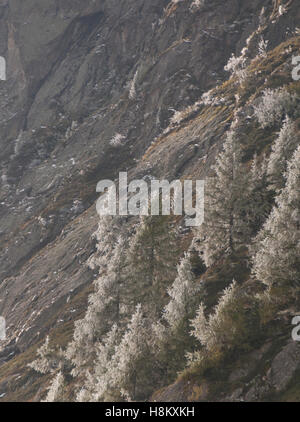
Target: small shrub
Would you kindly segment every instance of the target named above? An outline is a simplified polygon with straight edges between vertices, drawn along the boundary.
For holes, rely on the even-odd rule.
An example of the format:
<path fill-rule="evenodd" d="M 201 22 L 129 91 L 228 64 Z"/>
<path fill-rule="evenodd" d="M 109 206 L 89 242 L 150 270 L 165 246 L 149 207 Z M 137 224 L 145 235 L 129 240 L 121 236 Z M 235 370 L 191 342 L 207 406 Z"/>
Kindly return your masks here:
<path fill-rule="evenodd" d="M 127 138 L 123 135 L 118 133 L 109 141 L 109 144 L 113 147 L 117 147 L 121 146 L 125 143 L 126 139 Z"/>
<path fill-rule="evenodd" d="M 237 77 L 238 80 L 240 84 L 245 81 L 248 75 L 247 68 L 246 70 L 247 62 L 246 53 L 246 49 L 243 49 L 241 55 L 237 58 L 233 53 L 232 55 L 228 62 L 226 66 L 224 67 L 225 71 L 230 72 L 233 76 Z"/>
<path fill-rule="evenodd" d="M 269 42 L 268 40 L 264 40 L 264 38 L 262 37 L 259 43 L 258 48 L 258 53 L 259 57 L 267 58 L 267 50 Z"/>

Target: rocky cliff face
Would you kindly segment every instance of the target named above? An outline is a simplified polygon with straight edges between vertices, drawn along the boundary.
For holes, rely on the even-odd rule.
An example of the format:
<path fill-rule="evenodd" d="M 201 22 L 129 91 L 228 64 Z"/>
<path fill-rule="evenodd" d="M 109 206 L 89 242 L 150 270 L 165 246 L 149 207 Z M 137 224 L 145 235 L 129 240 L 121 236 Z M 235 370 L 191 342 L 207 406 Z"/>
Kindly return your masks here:
<path fill-rule="evenodd" d="M 0 354 L 0 395 L 4 394 L 2 400 L 38 400 L 47 382 L 28 373 L 25 365 L 32 357 L 37 346 L 50 331 L 63 346 L 72 334 L 73 323 L 84 311 L 94 274 L 85 264 L 95 247 L 92 237 L 98 221 L 95 206 L 97 181 L 106 178 L 115 179 L 119 171 L 128 170 L 132 176 L 154 175 L 171 179 L 185 175 L 206 176 L 223 139 L 223 135 L 231 121 L 235 105 L 229 92 L 226 105 L 188 113 L 182 124 L 172 128 L 168 134 L 161 136 L 175 110 L 182 110 L 199 99 L 204 92 L 227 79 L 224 67 L 232 53 L 239 53 L 248 37 L 262 24 L 271 50 L 291 37 L 299 21 L 300 6 L 295 2 L 289 2 L 290 12 L 279 18 L 277 1 L 217 0 L 207 2 L 199 9 L 191 9 L 189 0 L 174 3 L 169 0 L 0 0 L 0 54 L 7 60 L 7 81 L 0 81 L 0 170 L 1 180 L 0 203 L 0 312 L 7 320 L 7 339 Z M 118 135 L 122 135 L 122 145 L 115 147 L 112 141 Z M 171 389 L 167 399 L 176 400 L 178 395 Z"/>

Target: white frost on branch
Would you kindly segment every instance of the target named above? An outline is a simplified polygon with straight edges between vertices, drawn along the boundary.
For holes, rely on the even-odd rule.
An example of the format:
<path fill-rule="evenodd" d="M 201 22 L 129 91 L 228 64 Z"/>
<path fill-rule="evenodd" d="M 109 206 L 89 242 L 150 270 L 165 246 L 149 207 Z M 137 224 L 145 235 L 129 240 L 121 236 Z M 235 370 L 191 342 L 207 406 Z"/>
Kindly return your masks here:
<path fill-rule="evenodd" d="M 126 141 L 126 137 L 123 135 L 119 133 L 116 133 L 113 138 L 109 141 L 109 144 L 114 147 L 118 147 L 122 146 L 125 142 Z"/>
<path fill-rule="evenodd" d="M 258 105 L 254 106 L 254 113 L 261 127 L 264 128 L 271 126 L 277 122 L 279 122 L 287 115 L 294 113 L 297 105 L 298 99 L 297 94 L 291 94 L 284 88 L 279 88 L 274 90 L 267 88 L 269 89 L 264 90 L 262 96 Z"/>

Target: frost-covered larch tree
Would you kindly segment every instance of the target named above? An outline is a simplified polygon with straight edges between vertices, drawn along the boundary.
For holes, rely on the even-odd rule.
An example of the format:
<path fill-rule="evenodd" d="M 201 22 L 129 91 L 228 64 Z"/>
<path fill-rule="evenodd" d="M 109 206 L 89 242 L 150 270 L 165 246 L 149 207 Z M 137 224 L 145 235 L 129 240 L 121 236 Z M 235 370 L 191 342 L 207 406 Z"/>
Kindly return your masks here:
<path fill-rule="evenodd" d="M 48 392 L 44 402 L 62 402 L 66 401 L 64 398 L 65 384 L 65 380 L 64 376 L 61 371 L 56 374 L 56 375 L 51 384 L 48 390 Z"/>
<path fill-rule="evenodd" d="M 147 217 L 142 217 L 131 240 L 127 263 L 128 262 L 127 268 L 128 272 L 127 277 L 128 281 L 125 294 L 134 307 L 139 303 L 145 304 L 147 301 L 147 308 L 143 309 L 150 314 L 158 314 L 161 310 L 164 304 L 163 298 L 166 290 L 174 279 L 176 275 L 176 267 L 178 256 L 178 234 L 169 216 L 151 216 Z"/>
<path fill-rule="evenodd" d="M 97 343 L 110 329 L 114 323 L 118 323 L 120 318 L 121 296 L 121 291 L 123 280 L 123 273 L 125 264 L 126 250 L 126 242 L 123 238 L 119 237 L 111 254 L 110 260 L 107 264 L 105 272 L 95 281 L 95 291 L 90 296 L 88 300 L 88 307 L 84 318 L 75 322 L 75 328 L 72 342 L 68 346 L 66 353 L 67 358 L 74 364 L 73 375 L 85 374 L 87 368 L 88 368 L 95 357 L 96 350 L 95 349 Z"/>
<path fill-rule="evenodd" d="M 177 268 L 177 276 L 172 286 L 168 289 L 168 293 L 170 300 L 164 309 L 163 315 L 171 331 L 176 331 L 179 325 L 186 324 L 190 316 L 193 311 L 193 307 L 195 300 L 196 287 L 195 284 L 195 278 L 193 273 L 189 254 L 187 253 L 182 259 Z"/>
<path fill-rule="evenodd" d="M 286 287 L 299 286 L 300 282 L 300 192 L 299 188 L 300 184 L 300 146 L 294 153 L 292 160 L 288 164 L 286 185 L 277 199 L 274 207 L 268 219 L 255 240 L 253 264 L 253 272 L 257 279 L 261 281 L 270 288 L 277 286 L 284 286 Z"/>
<path fill-rule="evenodd" d="M 111 329 L 96 345 L 96 357 L 93 368 L 90 368 L 87 372 L 84 386 L 80 388 L 75 401 L 84 402 L 105 401 L 110 391 L 111 371 L 111 365 L 112 359 L 116 351 L 116 348 L 120 343 L 122 337 L 122 333 L 117 324 L 114 324 Z"/>
<path fill-rule="evenodd" d="M 93 237 L 96 241 L 96 251 L 89 259 L 88 264 L 91 269 L 99 269 L 102 274 L 104 268 L 109 262 L 112 256 L 114 249 L 119 237 L 124 235 L 123 230 L 123 218 L 118 216 L 105 216 L 100 216 L 100 217 L 97 229 L 93 235 Z"/>
<path fill-rule="evenodd" d="M 258 301 L 256 297 L 249 294 L 241 288 L 234 279 L 230 286 L 225 288 L 217 304 L 212 312 L 207 315 L 206 309 L 203 303 L 201 303 L 195 317 L 191 322 L 192 329 L 190 333 L 202 346 L 201 350 L 186 354 L 190 365 L 206 365 L 208 361 L 213 362 L 223 356 L 235 349 L 242 349 L 247 350 L 251 343 L 256 338 L 260 325 L 260 321 L 258 309 Z"/>
<path fill-rule="evenodd" d="M 200 242 L 199 246 L 203 255 L 206 266 L 209 266 L 225 255 L 230 255 L 237 251 L 241 245 L 243 245 L 249 236 L 249 203 L 250 199 L 248 174 L 242 162 L 242 155 L 239 141 L 235 133 L 232 129 L 227 135 L 223 150 L 217 158 L 214 168 L 214 176 L 210 177 L 206 180 L 205 211 L 205 220 L 201 227 L 196 231 Z"/>
<path fill-rule="evenodd" d="M 166 383 L 174 378 L 179 369 L 183 369 L 185 364 L 185 353 L 189 350 L 192 343 L 189 333 L 189 320 L 194 316 L 199 299 L 197 301 L 197 289 L 190 259 L 190 254 L 186 253 L 177 268 L 177 276 L 172 286 L 168 289 L 169 303 L 164 307 L 162 319 L 152 325 L 152 337 L 151 346 L 158 363 L 157 366 L 160 370 L 162 380 Z"/>
<path fill-rule="evenodd" d="M 70 371 L 69 363 L 64 354 L 63 350 L 60 348 L 54 348 L 50 346 L 49 336 L 47 336 L 45 342 L 37 351 L 38 358 L 34 361 L 27 365 L 37 372 L 41 374 L 53 374 L 53 377 L 51 381 L 49 386 L 47 395 L 44 401 L 49 402 L 54 402 L 65 401 L 64 397 L 65 381 L 64 373 Z"/>
<path fill-rule="evenodd" d="M 269 181 L 267 172 L 268 166 L 268 161 L 265 156 L 260 160 L 255 154 L 251 167 L 249 178 L 249 195 L 248 214 L 250 229 L 250 235 L 249 239 L 256 235 L 266 220 L 272 208 L 273 200 L 273 195 L 269 188 Z"/>
<path fill-rule="evenodd" d="M 38 358 L 34 361 L 28 364 L 29 367 L 38 372 L 42 374 L 55 373 L 60 364 L 60 360 L 58 358 L 58 354 L 56 350 L 50 346 L 50 341 L 49 336 L 47 336 L 45 342 L 37 351 Z"/>
<path fill-rule="evenodd" d="M 278 193 L 284 187 L 285 183 L 285 177 L 284 177 L 287 167 L 287 163 L 291 158 L 295 150 L 300 143 L 299 133 L 297 130 L 296 124 L 287 116 L 278 137 L 273 145 L 271 154 L 269 159 L 268 170 L 268 175 L 270 182 L 270 187 Z"/>
<path fill-rule="evenodd" d="M 247 349 L 249 340 L 251 343 L 251 336 L 248 332 L 256 332 L 258 325 L 258 321 L 256 303 L 256 299 L 247 297 L 247 295 L 241 292 L 236 281 L 233 281 L 231 285 L 225 289 L 212 313 L 206 316 L 205 304 L 201 303 L 197 312 L 196 316 L 191 322 L 192 329 L 190 333 L 202 346 L 200 350 L 187 354 L 188 361 L 190 366 L 202 364 L 206 361 L 212 360 L 227 353 L 236 347 L 243 347 Z M 246 308 L 251 302 L 252 311 L 250 315 Z"/>
<path fill-rule="evenodd" d="M 205 306 L 201 303 L 196 316 L 191 322 L 193 329 L 190 333 L 209 351 L 213 350 L 216 347 L 220 347 L 230 342 L 236 331 L 236 327 L 232 323 L 232 319 L 228 316 L 230 315 L 229 310 L 238 310 L 238 295 L 237 297 L 238 289 L 237 284 L 234 280 L 231 285 L 224 290 L 223 294 L 213 312 L 207 319 L 205 316 Z"/>
<path fill-rule="evenodd" d="M 151 380 L 151 377 L 144 377 L 146 369 L 150 370 L 149 367 L 150 358 L 148 345 L 149 331 L 147 319 L 144 314 L 141 305 L 138 305 L 119 343 L 116 346 L 116 339 L 117 333 L 116 328 L 111 334 L 105 345 L 99 349 L 98 356 L 95 366 L 95 372 L 97 380 L 95 387 L 95 399 L 101 401 L 108 401 L 135 400 L 144 399 L 146 396 L 145 390 L 147 390 L 147 378 Z M 104 366 L 102 359 L 104 355 L 105 364 Z"/>

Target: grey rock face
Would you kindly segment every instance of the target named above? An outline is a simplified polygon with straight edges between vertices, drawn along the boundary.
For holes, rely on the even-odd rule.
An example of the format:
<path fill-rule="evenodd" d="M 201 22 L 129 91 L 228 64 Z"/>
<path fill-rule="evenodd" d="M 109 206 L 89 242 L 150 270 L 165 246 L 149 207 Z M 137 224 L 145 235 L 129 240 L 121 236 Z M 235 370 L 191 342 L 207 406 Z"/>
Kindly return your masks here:
<path fill-rule="evenodd" d="M 269 382 L 277 392 L 283 391 L 290 381 L 300 366 L 300 347 L 299 343 L 293 341 L 288 344 L 283 348 L 279 354 L 277 354 L 273 361 L 267 377 Z"/>

